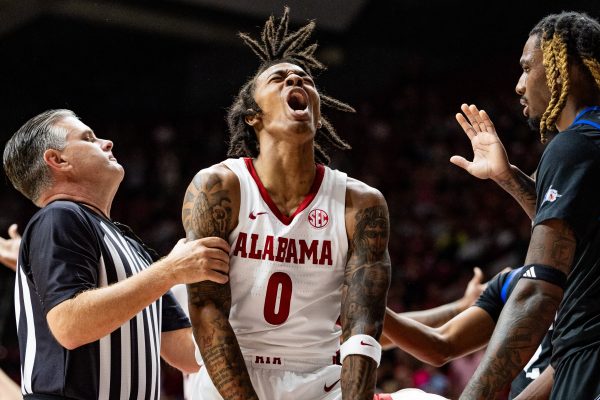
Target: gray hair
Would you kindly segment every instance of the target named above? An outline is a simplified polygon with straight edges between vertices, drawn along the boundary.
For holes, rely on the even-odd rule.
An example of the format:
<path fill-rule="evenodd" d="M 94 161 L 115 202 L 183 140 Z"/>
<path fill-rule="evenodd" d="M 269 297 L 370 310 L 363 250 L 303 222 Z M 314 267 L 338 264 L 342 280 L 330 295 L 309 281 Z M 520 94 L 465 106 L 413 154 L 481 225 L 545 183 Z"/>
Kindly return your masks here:
<path fill-rule="evenodd" d="M 17 131 L 5 145 L 3 156 L 3 166 L 7 176 L 15 188 L 32 201 L 36 203 L 44 189 L 48 188 L 52 183 L 52 178 L 48 167 L 43 158 L 44 152 L 48 149 L 63 150 L 66 144 L 65 140 L 66 132 L 55 124 L 68 117 L 77 117 L 72 111 L 64 109 L 46 111 L 30 119 Z"/>

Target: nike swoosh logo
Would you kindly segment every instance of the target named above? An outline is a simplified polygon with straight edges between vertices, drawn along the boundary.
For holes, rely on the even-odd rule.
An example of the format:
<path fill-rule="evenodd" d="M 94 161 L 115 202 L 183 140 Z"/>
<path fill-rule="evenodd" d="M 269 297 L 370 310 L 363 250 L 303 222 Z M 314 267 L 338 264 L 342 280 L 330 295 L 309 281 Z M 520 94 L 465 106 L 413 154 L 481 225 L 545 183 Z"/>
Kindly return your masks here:
<path fill-rule="evenodd" d="M 340 380 L 339 378 L 338 380 L 333 383 L 333 384 L 329 386 L 326 383 L 324 386 L 324 391 L 326 392 L 330 392 L 337 384 Z"/>
<path fill-rule="evenodd" d="M 368 343 L 365 343 L 365 342 L 361 340 L 360 344 L 364 346 L 369 346 L 374 347 L 374 346 Z"/>
<path fill-rule="evenodd" d="M 267 214 L 267 212 L 260 212 L 256 213 L 252 212 L 249 214 L 249 218 L 252 220 L 257 219 L 255 218 L 259 215 Z"/>

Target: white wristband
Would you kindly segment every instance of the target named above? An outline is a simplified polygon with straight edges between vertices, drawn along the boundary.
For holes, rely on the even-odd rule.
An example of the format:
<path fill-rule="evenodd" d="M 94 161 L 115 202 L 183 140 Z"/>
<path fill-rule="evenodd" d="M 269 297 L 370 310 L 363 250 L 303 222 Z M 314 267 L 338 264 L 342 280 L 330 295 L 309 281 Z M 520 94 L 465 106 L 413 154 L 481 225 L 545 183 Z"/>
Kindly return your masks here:
<path fill-rule="evenodd" d="M 378 367 L 380 363 L 382 349 L 378 341 L 371 336 L 362 334 L 358 334 L 352 336 L 341 345 L 340 350 L 340 360 L 342 364 L 346 356 L 354 354 L 363 355 L 372 358 L 377 364 Z"/>

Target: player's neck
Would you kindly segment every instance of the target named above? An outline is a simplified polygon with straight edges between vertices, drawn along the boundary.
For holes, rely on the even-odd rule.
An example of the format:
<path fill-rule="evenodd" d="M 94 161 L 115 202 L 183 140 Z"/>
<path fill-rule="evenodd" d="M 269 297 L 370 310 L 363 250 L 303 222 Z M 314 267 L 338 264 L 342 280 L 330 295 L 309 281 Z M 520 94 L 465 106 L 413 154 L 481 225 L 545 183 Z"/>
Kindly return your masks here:
<path fill-rule="evenodd" d="M 281 147 L 265 148 L 261 144 L 261 152 L 254 162 L 254 166 L 259 177 L 263 185 L 269 193 L 272 199 L 281 211 L 285 214 L 291 214 L 309 192 L 313 184 L 316 173 L 316 166 L 314 160 L 314 155 L 312 145 L 302 148 L 298 148 L 293 151 Z"/>
<path fill-rule="evenodd" d="M 591 81 L 586 75 L 582 77 L 579 69 L 575 69 L 571 84 L 570 90 L 563 109 L 556 123 L 556 127 L 559 132 L 568 128 L 574 121 L 577 115 L 583 110 L 588 107 L 595 106 L 600 106 L 600 94 L 596 86 L 595 81 Z"/>
<path fill-rule="evenodd" d="M 577 107 L 573 101 L 569 97 L 556 123 L 556 127 L 559 132 L 561 132 L 568 128 L 574 121 L 576 115 L 585 107 Z"/>
<path fill-rule="evenodd" d="M 307 193 L 310 188 L 315 175 L 315 171 L 314 150 L 312 142 L 297 144 L 270 141 L 270 142 L 260 142 L 260 153 L 253 164 L 266 188 L 268 183 L 274 190 L 278 189 L 296 192 L 300 194 Z"/>

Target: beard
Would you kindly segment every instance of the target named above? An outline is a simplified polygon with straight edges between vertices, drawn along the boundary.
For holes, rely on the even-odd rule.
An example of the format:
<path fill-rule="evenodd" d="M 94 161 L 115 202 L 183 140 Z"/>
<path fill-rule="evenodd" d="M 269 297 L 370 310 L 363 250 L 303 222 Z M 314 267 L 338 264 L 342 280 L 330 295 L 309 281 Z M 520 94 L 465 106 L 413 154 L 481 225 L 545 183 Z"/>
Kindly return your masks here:
<path fill-rule="evenodd" d="M 527 119 L 527 123 L 530 129 L 536 132 L 539 132 L 541 119 L 540 117 L 531 117 Z"/>
<path fill-rule="evenodd" d="M 535 132 L 540 132 L 540 126 L 541 118 L 539 117 L 531 117 L 527 119 L 527 123 L 530 129 Z M 545 133 L 546 139 L 545 143 L 546 145 L 557 135 L 558 131 L 555 125 L 554 125 L 547 127 L 546 134 Z"/>

